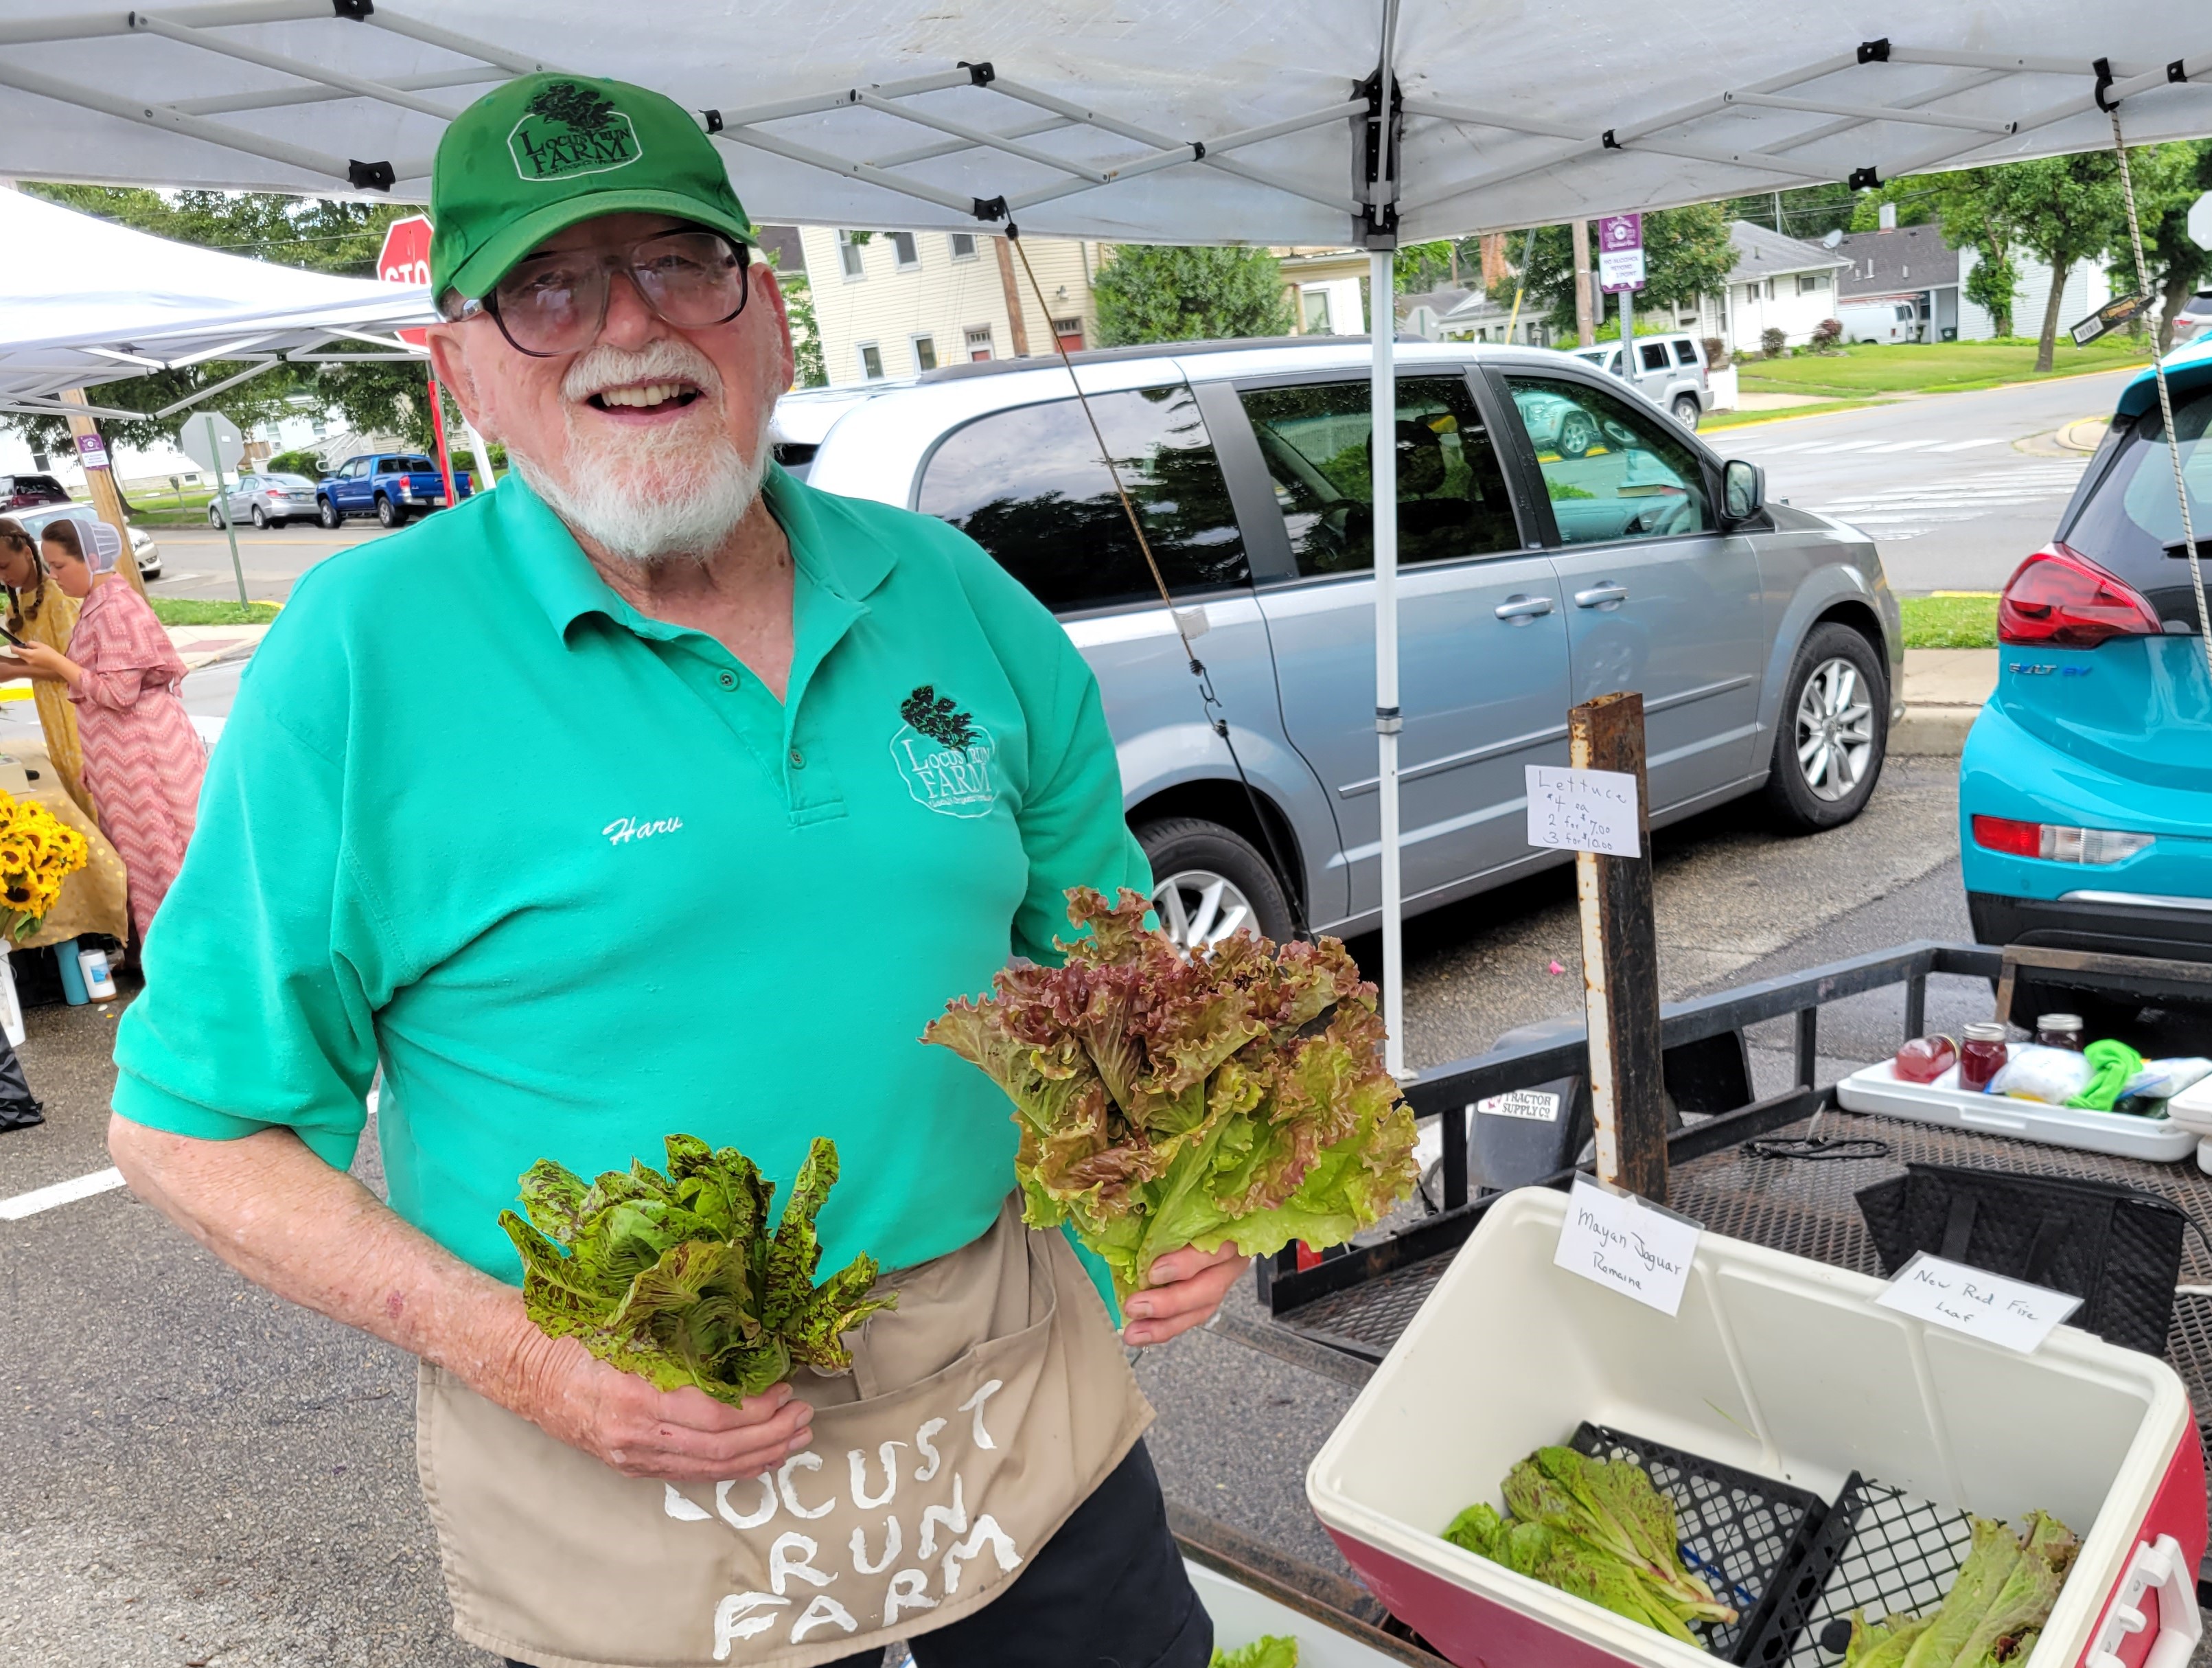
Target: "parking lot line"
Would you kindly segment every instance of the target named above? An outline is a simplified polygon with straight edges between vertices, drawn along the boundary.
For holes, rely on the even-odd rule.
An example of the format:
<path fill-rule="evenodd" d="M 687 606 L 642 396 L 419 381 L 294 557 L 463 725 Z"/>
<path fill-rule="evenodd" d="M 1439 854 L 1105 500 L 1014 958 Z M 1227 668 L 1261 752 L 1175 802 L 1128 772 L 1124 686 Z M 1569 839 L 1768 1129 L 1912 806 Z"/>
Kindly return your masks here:
<path fill-rule="evenodd" d="M 109 1168 L 0 1200 L 0 1221 L 15 1221 L 125 1185 L 119 1169 Z"/>

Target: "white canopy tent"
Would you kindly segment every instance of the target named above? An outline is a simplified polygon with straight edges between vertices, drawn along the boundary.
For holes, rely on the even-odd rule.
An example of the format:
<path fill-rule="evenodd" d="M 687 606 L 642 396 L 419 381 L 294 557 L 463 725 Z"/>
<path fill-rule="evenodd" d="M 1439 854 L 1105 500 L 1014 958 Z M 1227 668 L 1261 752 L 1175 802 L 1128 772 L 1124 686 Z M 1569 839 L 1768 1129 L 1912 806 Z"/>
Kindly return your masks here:
<path fill-rule="evenodd" d="M 17 192 L 0 191 L 0 244 L 10 255 L 0 266 L 0 411 L 41 414 L 147 415 L 62 403 L 59 393 L 210 362 L 241 362 L 245 368 L 195 396 L 192 405 L 284 359 L 306 362 L 418 357 L 390 332 L 430 321 L 427 289 L 309 272 L 161 239 Z"/>
<path fill-rule="evenodd" d="M 0 170 L 27 177 L 422 196 L 442 124 L 476 94 L 505 76 L 547 68 L 633 80 L 671 94 L 726 143 L 742 198 L 757 218 L 858 227 L 1020 228 L 1103 240 L 1365 245 L 1373 295 L 1389 297 L 1396 242 L 1669 205 L 1836 180 L 1871 186 L 1901 173 L 2109 147 L 2117 104 L 2131 143 L 2212 133 L 2212 18 L 2166 0 L 1953 0 L 1937 9 L 1857 0 L 1794 9 L 1731 0 L 1654 0 L 1631 11 L 1423 0 L 997 0 L 953 8 L 903 0 L 664 0 L 645 11 L 561 0 L 249 0 L 141 11 L 46 0 L 0 0 Z M 1377 727 L 1380 758 L 1385 1000 L 1393 1071 L 1402 1070 L 1398 878 L 1395 525 L 1376 518 Z M 1375 343 L 1376 502 L 1395 499 L 1392 354 L 1387 332 Z"/>

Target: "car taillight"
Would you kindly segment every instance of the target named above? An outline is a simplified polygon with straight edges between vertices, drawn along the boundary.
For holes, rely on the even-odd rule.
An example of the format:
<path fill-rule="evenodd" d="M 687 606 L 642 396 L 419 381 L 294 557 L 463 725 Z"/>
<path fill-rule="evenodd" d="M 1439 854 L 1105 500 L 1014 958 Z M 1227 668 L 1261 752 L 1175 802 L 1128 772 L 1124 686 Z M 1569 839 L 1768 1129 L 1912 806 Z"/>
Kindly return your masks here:
<path fill-rule="evenodd" d="M 2154 610 L 2140 593 L 2093 562 L 2060 544 L 2030 556 L 2008 580 L 2000 598 L 1997 633 L 2001 642 L 2081 648 L 2094 648 L 2117 636 L 2161 635 L 2163 627 Z"/>
<path fill-rule="evenodd" d="M 2093 865 L 2115 864 L 2152 846 L 2154 836 L 2133 832 L 2042 824 L 1977 814 L 1971 819 L 1975 844 L 2000 853 L 2047 861 Z"/>

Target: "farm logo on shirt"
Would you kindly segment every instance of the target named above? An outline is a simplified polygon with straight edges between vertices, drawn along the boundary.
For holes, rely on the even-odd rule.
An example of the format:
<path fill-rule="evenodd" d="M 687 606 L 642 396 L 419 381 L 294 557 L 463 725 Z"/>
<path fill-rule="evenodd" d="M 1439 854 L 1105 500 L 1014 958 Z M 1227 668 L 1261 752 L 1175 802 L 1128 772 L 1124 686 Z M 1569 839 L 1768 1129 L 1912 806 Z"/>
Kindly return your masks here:
<path fill-rule="evenodd" d="M 987 815 L 996 801 L 993 738 L 951 698 L 939 696 L 933 685 L 917 686 L 899 706 L 902 725 L 890 742 L 893 758 L 915 801 L 932 811 L 951 816 L 969 818 Z"/>

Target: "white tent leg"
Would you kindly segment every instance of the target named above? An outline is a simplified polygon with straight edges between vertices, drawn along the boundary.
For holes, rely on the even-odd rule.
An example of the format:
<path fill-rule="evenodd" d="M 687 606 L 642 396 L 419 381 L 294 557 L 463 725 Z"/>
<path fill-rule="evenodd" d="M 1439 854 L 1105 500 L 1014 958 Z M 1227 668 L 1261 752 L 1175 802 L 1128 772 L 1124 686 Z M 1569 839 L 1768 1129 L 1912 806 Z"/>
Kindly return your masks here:
<path fill-rule="evenodd" d="M 1402 941 L 1398 742 L 1401 727 L 1398 659 L 1395 391 L 1393 353 L 1395 330 L 1395 253 L 1370 251 L 1370 324 L 1372 345 L 1371 398 L 1371 478 L 1376 614 L 1376 720 L 1378 755 L 1382 962 L 1381 984 L 1386 1032 L 1385 1067 L 1395 1078 L 1406 1077 L 1403 1040 Z"/>
<path fill-rule="evenodd" d="M 497 482 L 492 468 L 485 442 L 478 432 L 464 417 L 463 429 L 476 466 L 480 482 L 477 490 L 489 490 L 495 487 Z"/>

